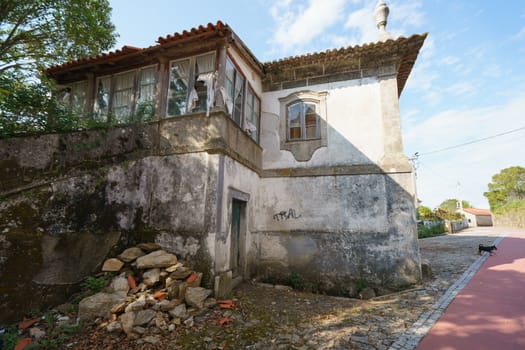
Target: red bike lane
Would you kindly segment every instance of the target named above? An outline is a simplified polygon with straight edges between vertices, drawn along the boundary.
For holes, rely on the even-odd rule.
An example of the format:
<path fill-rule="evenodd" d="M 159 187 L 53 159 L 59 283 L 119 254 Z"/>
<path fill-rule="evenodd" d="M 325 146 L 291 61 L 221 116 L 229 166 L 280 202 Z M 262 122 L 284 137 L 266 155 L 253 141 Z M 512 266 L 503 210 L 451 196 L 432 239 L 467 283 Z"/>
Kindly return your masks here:
<path fill-rule="evenodd" d="M 501 241 L 495 254 L 489 257 L 463 289 L 456 297 L 433 327 L 417 346 L 416 350 L 490 350 L 525 349 L 525 236 L 517 234 L 511 234 Z"/>

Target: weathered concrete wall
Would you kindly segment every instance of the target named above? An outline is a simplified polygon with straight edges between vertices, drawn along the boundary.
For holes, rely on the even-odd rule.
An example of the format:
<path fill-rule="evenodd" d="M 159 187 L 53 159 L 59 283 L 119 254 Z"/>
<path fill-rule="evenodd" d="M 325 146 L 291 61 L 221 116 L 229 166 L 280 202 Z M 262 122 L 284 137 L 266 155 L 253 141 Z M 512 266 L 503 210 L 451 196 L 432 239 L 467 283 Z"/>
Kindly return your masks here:
<path fill-rule="evenodd" d="M 409 186 L 410 174 L 391 175 L 373 175 L 325 176 L 264 179 L 257 195 L 257 214 L 254 218 L 257 231 L 253 232 L 257 257 L 256 268 L 257 274 L 268 280 L 287 282 L 293 274 L 301 279 L 302 283 L 315 290 L 355 296 L 356 291 L 356 280 L 364 278 L 372 285 L 384 290 L 400 288 L 415 283 L 420 279 L 419 254 L 414 213 L 411 196 L 399 183 L 405 181 Z"/>
<path fill-rule="evenodd" d="M 202 115 L 193 115 L 144 125 L 57 135 L 0 140 L 0 308 L 11 311 L 0 313 L 0 323 L 19 317 L 25 312 L 59 302 L 85 277 L 93 272 L 110 252 L 141 241 L 155 241 L 205 273 L 204 282 L 209 286 L 213 284 L 216 219 L 216 202 L 218 195 L 217 174 L 220 156 L 225 154 L 246 166 L 252 172 L 260 171 L 261 149 L 228 117 L 222 113 L 214 113 L 209 119 Z"/>

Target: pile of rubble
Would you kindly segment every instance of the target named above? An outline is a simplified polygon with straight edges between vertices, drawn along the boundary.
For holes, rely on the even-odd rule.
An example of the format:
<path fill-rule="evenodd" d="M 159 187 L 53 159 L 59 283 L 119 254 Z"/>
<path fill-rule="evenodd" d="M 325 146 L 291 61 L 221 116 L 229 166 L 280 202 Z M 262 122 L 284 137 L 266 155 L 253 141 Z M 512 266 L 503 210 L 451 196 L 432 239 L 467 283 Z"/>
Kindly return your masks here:
<path fill-rule="evenodd" d="M 156 334 L 174 331 L 178 325 L 193 326 L 193 317 L 216 305 L 217 301 L 211 297 L 213 291 L 201 287 L 202 273 L 194 271 L 177 260 L 176 256 L 161 249 L 156 244 L 148 243 L 143 243 L 127 249 L 115 258 L 106 260 L 102 268 L 103 272 L 117 273 L 107 288 L 101 292 L 84 299 L 79 303 L 78 317 L 83 320 L 93 320 L 99 318 L 103 318 L 108 320 L 106 328 L 110 332 L 125 332 L 128 337 L 146 339 Z"/>

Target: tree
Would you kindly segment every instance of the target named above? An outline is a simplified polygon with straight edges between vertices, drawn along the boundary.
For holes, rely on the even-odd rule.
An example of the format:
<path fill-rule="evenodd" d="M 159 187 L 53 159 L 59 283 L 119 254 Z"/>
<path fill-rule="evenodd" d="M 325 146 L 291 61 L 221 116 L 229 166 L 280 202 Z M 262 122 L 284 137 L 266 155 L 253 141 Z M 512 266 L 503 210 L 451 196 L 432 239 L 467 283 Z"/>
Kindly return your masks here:
<path fill-rule="evenodd" d="M 497 174 L 492 177 L 492 182 L 488 184 L 488 191 L 483 194 L 488 200 L 492 211 L 493 210 L 513 202 L 525 200 L 525 168 L 518 166 L 513 166 L 502 170 Z"/>
<path fill-rule="evenodd" d="M 114 45 L 116 36 L 114 25 L 110 21 L 111 9 L 107 0 L 0 0 L 0 138 L 23 134 L 71 130 L 82 126 L 76 118 L 55 98 L 56 92 L 53 83 L 41 75 L 44 68 L 76 59 L 82 56 L 92 56 L 108 49 Z"/>
<path fill-rule="evenodd" d="M 432 220 L 434 216 L 431 209 L 425 206 L 422 206 L 422 205 L 417 208 L 418 219 L 425 220 Z"/>
<path fill-rule="evenodd" d="M 458 200 L 456 199 L 447 199 L 439 205 L 439 209 L 440 208 L 450 213 L 454 213 L 456 212 Z M 464 200 L 462 200 L 462 207 L 465 208 L 470 208 L 471 206 L 469 202 Z"/>
<path fill-rule="evenodd" d="M 89 56 L 97 54 L 110 48 L 115 44 L 116 35 L 114 26 L 111 22 L 111 8 L 107 0 L 32 0 L 28 1 L 14 0 L 1 0 L 0 5 L 0 75 L 10 71 L 24 74 L 25 76 L 34 77 L 38 75 L 38 70 L 48 66 L 76 59 L 82 56 Z"/>

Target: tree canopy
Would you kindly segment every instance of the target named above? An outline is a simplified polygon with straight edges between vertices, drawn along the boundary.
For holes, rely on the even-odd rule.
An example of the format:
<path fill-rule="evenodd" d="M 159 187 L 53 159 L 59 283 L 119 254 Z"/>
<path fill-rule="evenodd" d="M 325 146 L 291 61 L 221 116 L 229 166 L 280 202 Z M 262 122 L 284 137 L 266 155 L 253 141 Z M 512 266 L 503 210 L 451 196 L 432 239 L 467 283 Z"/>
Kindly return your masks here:
<path fill-rule="evenodd" d="M 457 204 L 458 200 L 456 199 L 445 199 L 438 207 L 450 213 L 455 213 L 457 208 Z M 465 208 L 470 208 L 471 206 L 469 202 L 465 200 L 462 200 L 462 207 Z"/>
<path fill-rule="evenodd" d="M 33 0 L 29 1 L 13 0 L 1 0 L 0 5 L 0 74 L 8 72 L 24 73 L 25 76 L 38 76 L 38 70 L 48 66 L 72 60 L 84 56 L 89 56 L 97 54 L 110 48 L 115 44 L 116 35 L 114 26 L 111 21 L 111 8 L 107 0 Z"/>
<path fill-rule="evenodd" d="M 492 182 L 488 184 L 488 191 L 483 194 L 488 199 L 491 209 L 493 210 L 513 202 L 524 201 L 525 199 L 525 168 L 518 166 L 513 166 L 502 170 L 497 174 L 492 177 Z"/>
<path fill-rule="evenodd" d="M 84 127 L 79 120 L 56 99 L 56 90 L 52 82 L 42 75 L 43 69 L 82 57 L 96 55 L 111 48 L 116 40 L 115 26 L 111 23 L 111 8 L 107 0 L 0 0 L 0 138 L 26 134 L 72 130 Z"/>

